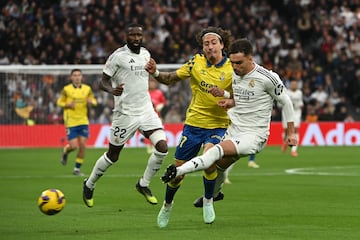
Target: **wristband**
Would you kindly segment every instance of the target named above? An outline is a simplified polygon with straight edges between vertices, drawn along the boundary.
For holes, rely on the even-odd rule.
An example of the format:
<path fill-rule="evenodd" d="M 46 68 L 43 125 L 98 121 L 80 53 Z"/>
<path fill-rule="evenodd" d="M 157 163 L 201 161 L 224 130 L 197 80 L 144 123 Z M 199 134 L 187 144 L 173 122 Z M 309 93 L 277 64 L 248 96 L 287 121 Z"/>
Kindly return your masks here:
<path fill-rule="evenodd" d="M 229 92 L 225 90 L 224 89 L 224 93 L 223 97 L 229 99 L 231 96 Z"/>
<path fill-rule="evenodd" d="M 160 73 L 158 69 L 156 69 L 156 71 L 151 75 L 156 78 L 157 77 L 158 77 Z"/>

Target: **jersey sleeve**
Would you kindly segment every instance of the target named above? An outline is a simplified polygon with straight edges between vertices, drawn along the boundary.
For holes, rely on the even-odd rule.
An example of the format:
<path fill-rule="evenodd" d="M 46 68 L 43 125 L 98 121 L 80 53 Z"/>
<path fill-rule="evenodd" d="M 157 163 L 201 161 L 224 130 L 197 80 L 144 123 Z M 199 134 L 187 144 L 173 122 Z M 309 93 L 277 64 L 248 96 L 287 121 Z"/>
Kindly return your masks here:
<path fill-rule="evenodd" d="M 119 61 L 118 60 L 119 56 L 120 55 L 115 52 L 114 53 L 110 55 L 105 64 L 102 72 L 111 77 L 115 74 L 119 67 L 118 64 Z"/>
<path fill-rule="evenodd" d="M 57 105 L 60 107 L 64 108 L 66 104 L 66 93 L 65 88 L 63 88 L 60 94 L 60 96 L 57 100 Z"/>
<path fill-rule="evenodd" d="M 94 107 L 97 106 L 97 101 L 94 95 L 90 86 L 89 85 L 89 90 L 88 99 L 92 100 L 91 101 L 91 103 Z"/>
<path fill-rule="evenodd" d="M 294 111 L 292 102 L 290 98 L 286 92 L 285 87 L 280 78 L 279 75 L 273 72 L 270 72 L 273 77 L 267 81 L 266 82 L 266 88 L 269 94 L 277 101 L 282 105 L 283 110 L 285 117 L 289 123 L 294 121 Z"/>
<path fill-rule="evenodd" d="M 191 76 L 191 72 L 195 62 L 196 55 L 195 55 L 184 64 L 178 69 L 176 71 L 177 76 L 182 79 L 185 79 L 190 77 Z"/>

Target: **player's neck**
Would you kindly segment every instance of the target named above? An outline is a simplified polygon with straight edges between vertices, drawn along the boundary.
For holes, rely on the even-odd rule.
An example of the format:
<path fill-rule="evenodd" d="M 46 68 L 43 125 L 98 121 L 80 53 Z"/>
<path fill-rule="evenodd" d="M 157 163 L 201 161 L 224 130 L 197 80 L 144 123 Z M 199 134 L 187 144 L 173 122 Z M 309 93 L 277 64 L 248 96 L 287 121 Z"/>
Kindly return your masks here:
<path fill-rule="evenodd" d="M 221 55 L 219 56 L 218 56 L 214 58 L 207 59 L 210 64 L 212 65 L 216 65 L 218 64 L 222 61 L 224 57 Z"/>

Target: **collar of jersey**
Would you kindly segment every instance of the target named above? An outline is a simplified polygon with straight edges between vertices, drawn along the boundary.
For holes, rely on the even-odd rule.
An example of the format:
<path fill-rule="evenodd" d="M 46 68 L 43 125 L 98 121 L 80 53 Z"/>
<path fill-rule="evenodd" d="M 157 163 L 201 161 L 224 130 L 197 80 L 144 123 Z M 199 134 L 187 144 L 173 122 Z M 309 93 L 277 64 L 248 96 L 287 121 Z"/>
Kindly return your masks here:
<path fill-rule="evenodd" d="M 82 88 L 82 84 L 78 87 L 74 84 L 72 84 L 74 88 Z"/>
<path fill-rule="evenodd" d="M 218 68 L 219 67 L 223 66 L 225 63 L 227 59 L 227 57 L 225 54 L 223 58 L 218 64 L 213 65 Z M 212 65 L 206 58 L 207 67 L 211 67 Z"/>

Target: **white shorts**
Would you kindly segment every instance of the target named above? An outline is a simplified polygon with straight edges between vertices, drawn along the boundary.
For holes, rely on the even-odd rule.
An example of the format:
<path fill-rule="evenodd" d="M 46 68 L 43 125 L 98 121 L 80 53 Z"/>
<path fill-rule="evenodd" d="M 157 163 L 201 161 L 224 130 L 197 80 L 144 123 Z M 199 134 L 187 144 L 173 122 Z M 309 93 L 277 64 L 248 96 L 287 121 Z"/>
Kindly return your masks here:
<path fill-rule="evenodd" d="M 234 144 L 236 147 L 238 156 L 241 157 L 246 156 L 251 154 L 255 154 L 261 151 L 265 146 L 267 142 L 268 136 L 268 134 L 259 134 L 252 132 L 248 132 L 240 131 L 240 128 L 232 124 L 232 125 L 229 126 L 225 135 L 224 140 L 231 140 Z"/>
<path fill-rule="evenodd" d="M 114 112 L 113 115 L 112 125 L 110 131 L 110 142 L 112 145 L 119 146 L 124 145 L 129 139 L 133 137 L 137 130 L 141 132 L 157 129 L 163 129 L 163 125 L 161 120 L 155 111 L 149 111 L 141 115 L 124 115 L 119 112 Z"/>

